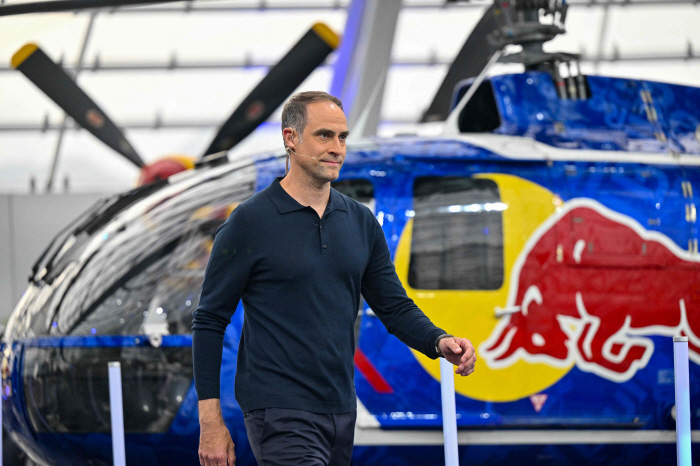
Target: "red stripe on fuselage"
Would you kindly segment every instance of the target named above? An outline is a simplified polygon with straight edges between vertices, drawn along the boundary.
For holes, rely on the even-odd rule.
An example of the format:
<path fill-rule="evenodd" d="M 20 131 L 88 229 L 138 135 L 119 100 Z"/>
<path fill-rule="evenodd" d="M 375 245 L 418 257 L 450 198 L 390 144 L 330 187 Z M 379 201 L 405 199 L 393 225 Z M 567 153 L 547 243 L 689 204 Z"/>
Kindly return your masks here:
<path fill-rule="evenodd" d="M 354 357 L 354 362 L 358 370 L 377 393 L 384 394 L 389 394 L 393 393 L 393 389 L 359 348 L 357 348 Z"/>

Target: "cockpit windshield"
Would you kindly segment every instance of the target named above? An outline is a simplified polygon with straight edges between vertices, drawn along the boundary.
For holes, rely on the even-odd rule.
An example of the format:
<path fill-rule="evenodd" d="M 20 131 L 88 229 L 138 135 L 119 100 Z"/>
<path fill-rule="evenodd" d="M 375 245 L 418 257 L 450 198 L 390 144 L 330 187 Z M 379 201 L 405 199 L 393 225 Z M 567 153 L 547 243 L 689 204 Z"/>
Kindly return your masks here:
<path fill-rule="evenodd" d="M 171 195 L 164 194 L 149 207 L 116 229 L 107 228 L 97 233 L 103 243 L 92 251 L 63 298 L 60 307 L 49 323 L 51 334 L 96 335 L 130 335 L 144 333 L 144 325 L 156 323 L 167 327 L 167 334 L 190 333 L 191 313 L 197 305 L 206 266 L 217 227 L 224 222 L 235 206 L 252 195 L 255 188 L 255 170 L 252 165 L 204 181 Z"/>

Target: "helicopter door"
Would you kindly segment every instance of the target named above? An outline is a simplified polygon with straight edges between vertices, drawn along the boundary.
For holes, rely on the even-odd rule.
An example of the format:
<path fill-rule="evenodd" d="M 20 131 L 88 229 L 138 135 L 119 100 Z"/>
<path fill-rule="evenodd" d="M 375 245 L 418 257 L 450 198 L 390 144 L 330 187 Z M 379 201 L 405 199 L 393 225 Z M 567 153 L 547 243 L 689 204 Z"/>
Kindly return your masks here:
<path fill-rule="evenodd" d="M 535 282 L 543 276 L 554 259 L 554 244 L 542 244 L 531 254 L 525 255 L 536 232 L 555 212 L 557 196 L 546 187 L 549 182 L 548 167 L 544 164 L 518 164 L 517 174 L 487 173 L 503 167 L 479 167 L 472 165 L 460 176 L 417 176 L 413 181 L 413 207 L 399 240 L 395 256 L 396 270 L 408 294 L 434 323 L 449 333 L 469 338 L 477 349 L 478 368 L 470 377 L 456 377 L 458 424 L 463 425 L 507 424 L 508 405 L 491 403 L 516 401 L 538 393 L 554 384 L 569 371 L 570 365 L 559 366 L 520 359 L 497 361 L 484 352 L 490 339 L 498 332 L 499 324 L 518 308 L 510 295 L 517 286 L 523 264 L 529 264 L 527 279 Z M 413 401 L 413 406 L 433 411 L 434 423 L 439 425 L 440 401 L 438 384 L 440 377 L 439 363 L 413 350 L 413 355 L 422 373 L 428 375 L 430 380 L 418 374 L 411 376 L 416 381 L 400 387 L 403 391 L 429 395 Z"/>
<path fill-rule="evenodd" d="M 350 198 L 355 200 L 366 207 L 374 213 L 376 205 L 374 198 L 374 186 L 371 181 L 363 178 L 349 178 L 336 181 L 330 184 L 334 189 Z M 360 297 L 360 307 L 357 313 L 357 318 L 355 321 L 355 346 L 358 350 L 355 359 L 363 359 L 363 355 L 361 350 L 359 350 L 360 332 L 362 325 L 362 317 L 365 313 L 367 307 L 364 298 Z"/>
<path fill-rule="evenodd" d="M 376 205 L 374 194 L 374 186 L 369 180 L 361 178 L 350 178 L 336 181 L 332 183 L 332 187 L 341 193 L 359 202 L 368 208 L 374 213 Z M 356 349 L 358 346 L 362 321 L 362 317 L 365 313 L 367 306 L 363 298 L 361 297 L 359 310 L 355 325 L 355 341 Z"/>

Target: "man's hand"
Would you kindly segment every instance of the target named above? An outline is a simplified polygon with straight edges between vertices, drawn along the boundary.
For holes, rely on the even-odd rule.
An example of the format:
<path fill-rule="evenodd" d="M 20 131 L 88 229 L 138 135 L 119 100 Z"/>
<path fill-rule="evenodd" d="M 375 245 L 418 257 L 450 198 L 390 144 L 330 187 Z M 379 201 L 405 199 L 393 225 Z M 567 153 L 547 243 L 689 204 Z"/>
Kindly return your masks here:
<path fill-rule="evenodd" d="M 224 423 L 221 412 L 219 399 L 210 399 L 199 401 L 200 437 L 199 454 L 200 466 L 235 466 L 235 459 L 234 444 L 227 428 Z"/>
<path fill-rule="evenodd" d="M 467 376 L 474 372 L 474 368 L 476 360 L 475 349 L 470 341 L 467 339 L 455 337 L 447 337 L 439 340 L 438 344 L 439 348 L 446 360 L 456 366 L 455 373 L 463 376 Z"/>

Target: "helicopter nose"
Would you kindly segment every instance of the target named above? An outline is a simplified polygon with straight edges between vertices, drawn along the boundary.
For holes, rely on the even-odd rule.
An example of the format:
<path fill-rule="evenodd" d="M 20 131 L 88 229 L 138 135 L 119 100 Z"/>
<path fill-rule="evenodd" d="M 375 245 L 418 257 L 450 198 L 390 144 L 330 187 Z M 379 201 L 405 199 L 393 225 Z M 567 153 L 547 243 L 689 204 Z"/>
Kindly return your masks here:
<path fill-rule="evenodd" d="M 143 167 L 136 185 L 141 186 L 159 180 L 166 179 L 171 176 L 194 167 L 194 159 L 189 160 L 189 157 L 166 157 Z"/>

